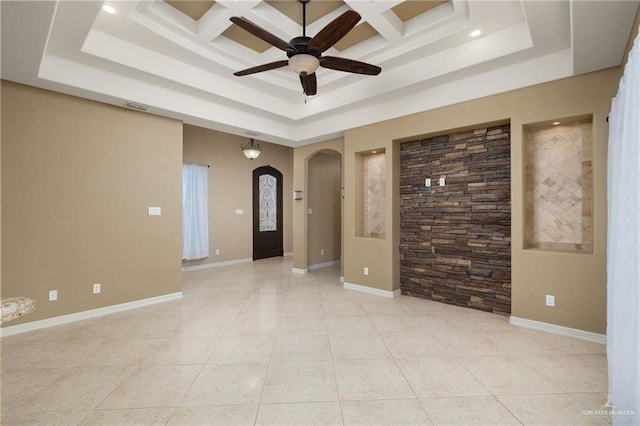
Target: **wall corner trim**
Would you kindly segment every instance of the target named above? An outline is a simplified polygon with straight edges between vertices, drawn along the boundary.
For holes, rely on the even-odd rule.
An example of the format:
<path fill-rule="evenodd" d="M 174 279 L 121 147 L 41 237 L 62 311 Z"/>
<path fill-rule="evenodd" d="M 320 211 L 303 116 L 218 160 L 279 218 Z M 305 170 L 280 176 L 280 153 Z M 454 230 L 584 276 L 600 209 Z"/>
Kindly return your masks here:
<path fill-rule="evenodd" d="M 402 290 L 398 289 L 393 291 L 389 291 L 375 288 L 357 284 L 352 283 L 344 282 L 343 288 L 369 294 L 388 298 L 392 298 L 400 296 Z"/>
<path fill-rule="evenodd" d="M 244 263 L 249 263 L 254 260 L 251 258 L 245 258 L 239 259 L 219 262 L 202 264 L 198 265 L 188 266 L 182 267 L 182 272 L 186 272 L 205 269 L 227 266 Z"/>
<path fill-rule="evenodd" d="M 518 317 L 510 316 L 509 322 L 514 325 L 547 332 L 555 334 L 577 338 L 600 344 L 606 345 L 607 341 L 606 335 L 586 331 L 552 324 Z"/>
<path fill-rule="evenodd" d="M 308 273 L 308 269 L 304 268 L 297 268 L 293 267 L 292 269 L 292 273 L 296 274 L 300 274 L 303 275 Z"/>
<path fill-rule="evenodd" d="M 151 305 L 179 299 L 183 298 L 183 291 L 163 295 L 109 306 L 50 318 L 7 327 L 0 329 L 0 337 L 6 337 L 22 333 L 69 323 L 102 316 Z"/>

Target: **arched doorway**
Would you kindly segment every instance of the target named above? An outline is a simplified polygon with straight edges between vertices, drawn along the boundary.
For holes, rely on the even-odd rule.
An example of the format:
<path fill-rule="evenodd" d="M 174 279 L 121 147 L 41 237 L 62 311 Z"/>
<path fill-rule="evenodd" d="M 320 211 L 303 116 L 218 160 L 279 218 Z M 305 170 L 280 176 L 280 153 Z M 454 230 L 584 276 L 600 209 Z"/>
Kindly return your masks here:
<path fill-rule="evenodd" d="M 342 177 L 342 164 L 340 152 L 328 149 L 324 149 L 314 153 L 307 161 L 307 213 L 306 217 L 307 237 L 306 241 L 307 259 L 307 269 L 312 270 L 340 263 L 342 247 L 342 199 L 341 195 Z"/>
<path fill-rule="evenodd" d="M 283 180 L 282 173 L 271 166 L 263 166 L 253 170 L 253 260 L 279 256 L 283 256 L 283 200 L 282 196 Z"/>

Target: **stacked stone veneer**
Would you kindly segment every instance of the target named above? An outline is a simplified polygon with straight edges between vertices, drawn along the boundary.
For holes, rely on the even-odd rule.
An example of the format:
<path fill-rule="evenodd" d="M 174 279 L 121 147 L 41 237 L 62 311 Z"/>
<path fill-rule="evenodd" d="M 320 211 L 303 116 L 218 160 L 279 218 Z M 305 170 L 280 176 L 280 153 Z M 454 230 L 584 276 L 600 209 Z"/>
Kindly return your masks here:
<path fill-rule="evenodd" d="M 504 126 L 478 129 L 401 144 L 400 157 L 401 166 L 400 189 L 401 200 L 400 255 L 401 259 L 400 276 L 402 294 L 416 296 L 456 305 L 503 314 L 511 314 L 511 266 L 510 243 L 511 238 L 510 177 L 510 126 Z M 438 186 L 438 178 L 446 177 L 445 187 Z M 432 187 L 425 187 L 425 178 L 432 178 Z"/>

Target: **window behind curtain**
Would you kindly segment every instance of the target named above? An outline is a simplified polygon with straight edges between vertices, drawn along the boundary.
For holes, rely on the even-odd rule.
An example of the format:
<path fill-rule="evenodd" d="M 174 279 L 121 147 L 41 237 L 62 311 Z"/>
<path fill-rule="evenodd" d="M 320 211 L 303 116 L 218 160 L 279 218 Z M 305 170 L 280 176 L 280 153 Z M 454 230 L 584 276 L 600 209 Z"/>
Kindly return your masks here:
<path fill-rule="evenodd" d="M 640 34 L 634 41 L 616 96 L 613 100 L 610 114 L 607 176 L 608 225 L 607 254 L 607 354 L 609 378 L 609 403 L 614 406 L 612 419 L 613 425 L 640 425 L 640 317 L 640 201 Z"/>
<path fill-rule="evenodd" d="M 182 228 L 183 242 L 182 246 L 183 250 L 182 257 L 185 260 L 203 259 L 209 256 L 208 206 L 208 167 L 199 165 L 185 165 L 183 167 L 183 224 Z"/>

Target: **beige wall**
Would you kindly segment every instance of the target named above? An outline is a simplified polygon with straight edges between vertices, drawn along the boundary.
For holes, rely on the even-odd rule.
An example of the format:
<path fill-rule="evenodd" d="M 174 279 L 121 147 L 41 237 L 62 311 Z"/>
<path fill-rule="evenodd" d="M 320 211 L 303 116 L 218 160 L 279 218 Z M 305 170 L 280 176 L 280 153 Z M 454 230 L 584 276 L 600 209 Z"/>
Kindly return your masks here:
<path fill-rule="evenodd" d="M 308 208 L 312 211 L 307 216 L 308 223 L 307 260 L 310 266 L 317 265 L 340 260 L 341 237 L 341 157 L 337 155 L 329 155 L 321 152 L 312 156 L 308 163 Z"/>
<path fill-rule="evenodd" d="M 345 281 L 391 291 L 399 288 L 398 228 L 399 224 L 399 141 L 422 135 L 431 135 L 482 124 L 510 120 L 512 128 L 511 147 L 512 177 L 512 310 L 513 316 L 604 334 L 606 327 L 606 153 L 608 130 L 605 120 L 621 74 L 619 67 L 602 71 L 471 101 L 346 131 L 345 135 L 344 170 L 345 179 L 344 244 L 343 256 Z M 524 249 L 524 204 L 523 125 L 567 117 L 579 116 L 593 113 L 594 125 L 594 186 L 593 190 L 594 224 L 594 249 L 592 254 L 559 253 Z M 392 166 L 387 169 L 387 216 L 388 232 L 385 239 L 372 239 L 355 237 L 355 206 L 356 152 L 384 148 L 392 160 Z M 553 294 L 556 298 L 556 307 L 545 307 L 545 294 Z M 363 266 L 369 266 L 369 276 L 363 276 Z"/>
<path fill-rule="evenodd" d="M 623 67 L 627 62 L 629 53 L 638 34 L 640 30 L 640 7 L 639 5 L 636 15 L 635 20 L 632 26 L 632 30 L 625 50 L 623 62 Z"/>
<path fill-rule="evenodd" d="M 36 311 L 7 325 L 13 325 L 181 291 L 180 253 L 181 247 L 181 192 L 182 124 L 177 121 L 3 81 L 2 88 L 2 297 L 25 296 L 36 299 Z M 162 216 L 147 217 L 148 206 L 161 206 Z M 58 289 L 58 301 L 48 302 L 48 290 Z M 102 294 L 92 295 L 92 283 L 102 283 Z"/>
<path fill-rule="evenodd" d="M 330 150 L 342 156 L 345 141 L 341 138 L 331 140 L 295 148 L 294 153 L 294 163 L 293 190 L 299 190 L 303 191 L 303 199 L 293 203 L 293 224 L 294 228 L 293 243 L 293 269 L 299 271 L 306 271 L 309 264 L 307 259 L 308 231 L 308 219 L 307 210 L 309 201 L 307 195 L 309 190 L 308 181 L 308 162 L 315 154 L 326 150 Z M 340 252 L 344 254 L 344 238 L 341 238 L 341 247 Z M 343 182 L 342 185 L 344 188 L 344 175 L 342 175 Z"/>
<path fill-rule="evenodd" d="M 243 154 L 239 146 L 248 143 L 248 138 L 188 125 L 184 125 L 184 140 L 183 161 L 188 164 L 206 164 L 210 166 L 208 188 L 210 257 L 206 259 L 184 262 L 182 266 L 190 266 L 246 259 L 251 259 L 253 254 L 252 227 L 252 171 L 261 166 L 269 165 L 279 170 L 283 175 L 283 240 L 284 253 L 291 253 L 292 248 L 293 148 L 258 141 L 261 145 L 262 153 L 256 160 L 249 160 Z M 236 215 L 235 209 L 243 209 L 243 215 Z M 220 254 L 216 256 L 216 249 L 220 249 Z"/>

